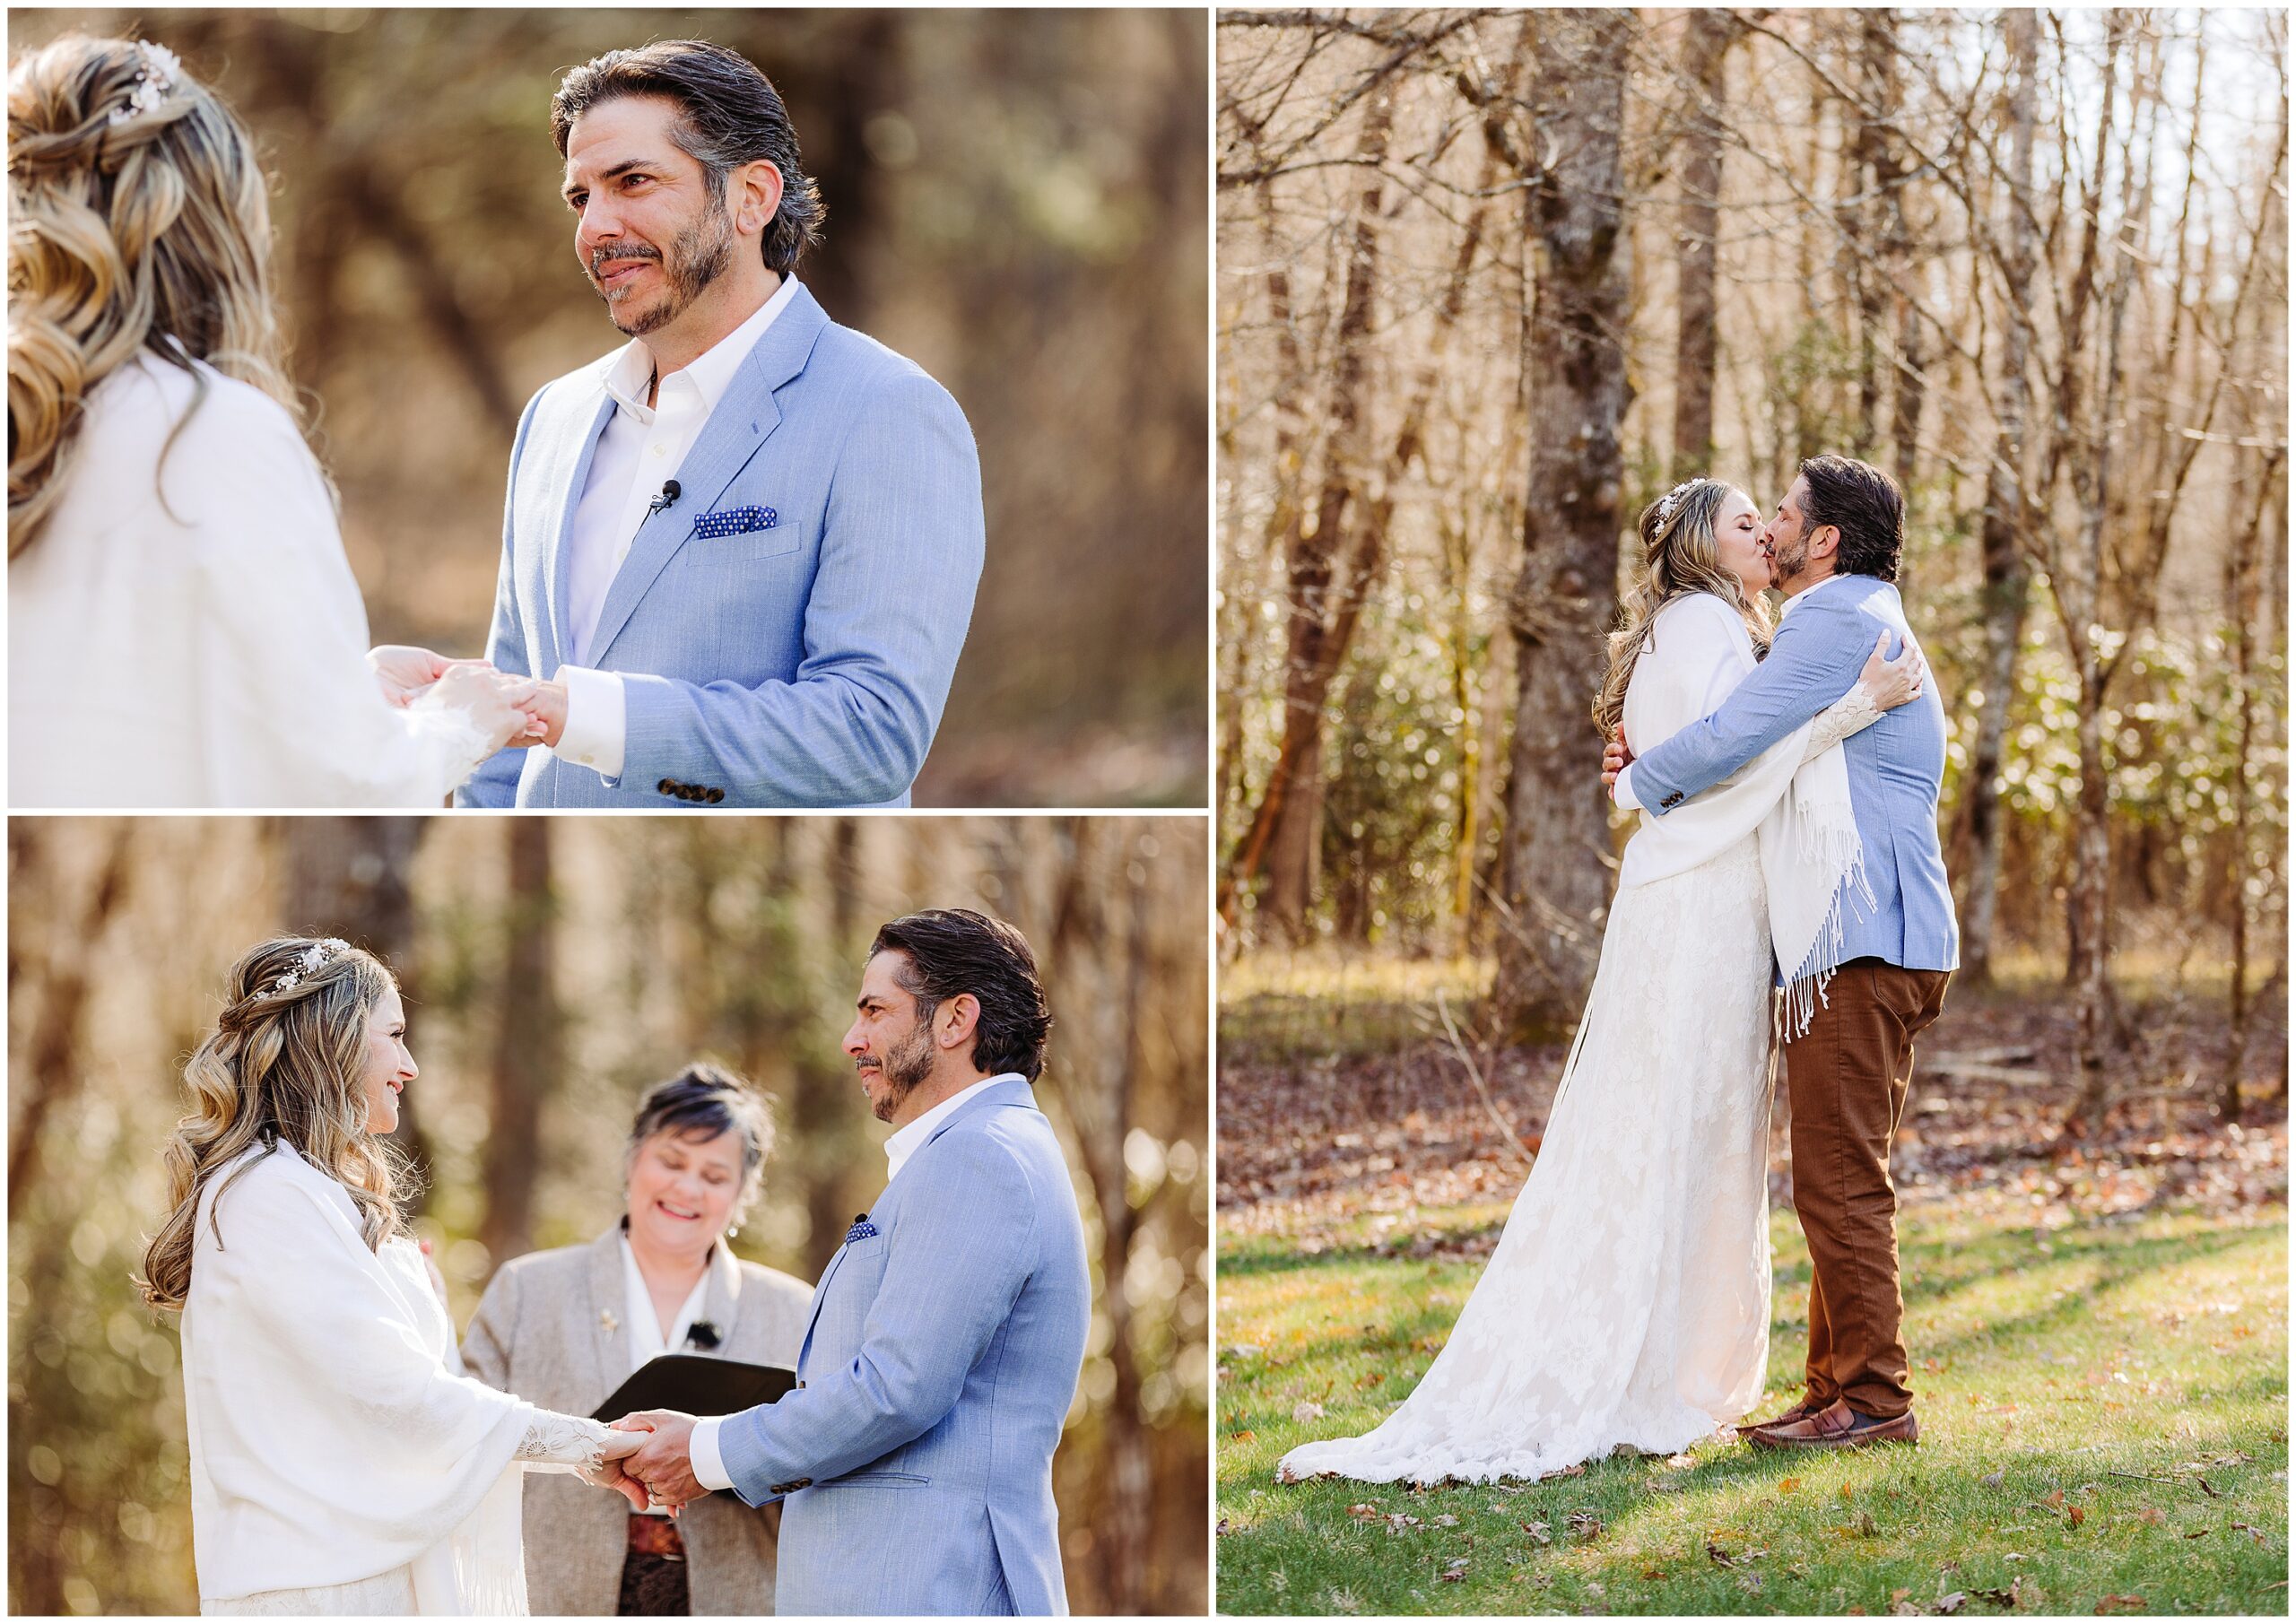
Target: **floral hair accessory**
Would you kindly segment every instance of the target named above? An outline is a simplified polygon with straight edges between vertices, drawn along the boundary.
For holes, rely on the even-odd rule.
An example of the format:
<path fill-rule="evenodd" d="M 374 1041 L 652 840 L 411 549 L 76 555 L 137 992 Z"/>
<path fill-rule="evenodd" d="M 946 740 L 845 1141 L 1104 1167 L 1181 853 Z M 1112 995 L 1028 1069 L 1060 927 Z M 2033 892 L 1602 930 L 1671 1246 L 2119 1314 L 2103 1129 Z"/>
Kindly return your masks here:
<path fill-rule="evenodd" d="M 265 988 L 265 996 L 288 991 L 300 985 L 302 980 L 320 968 L 337 954 L 349 951 L 349 944 L 342 939 L 330 937 L 318 941 L 299 956 L 293 966 Z"/>
<path fill-rule="evenodd" d="M 1661 499 L 1658 505 L 1658 517 L 1661 524 L 1670 524 L 1689 491 L 1696 485 L 1703 482 L 1700 479 L 1694 478 L 1680 483 Z"/>
<path fill-rule="evenodd" d="M 128 100 L 110 112 L 110 122 L 117 125 L 157 110 L 167 94 L 173 90 L 183 71 L 178 56 L 167 48 L 139 39 L 135 47 L 143 60 Z"/>

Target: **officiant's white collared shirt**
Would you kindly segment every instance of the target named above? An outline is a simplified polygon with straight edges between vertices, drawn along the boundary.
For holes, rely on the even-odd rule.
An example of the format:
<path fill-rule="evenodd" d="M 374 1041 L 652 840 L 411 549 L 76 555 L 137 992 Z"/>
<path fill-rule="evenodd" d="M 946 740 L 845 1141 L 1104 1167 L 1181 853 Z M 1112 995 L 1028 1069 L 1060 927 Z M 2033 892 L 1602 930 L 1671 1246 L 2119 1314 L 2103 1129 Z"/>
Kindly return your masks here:
<path fill-rule="evenodd" d="M 602 432 L 578 504 L 569 541 L 568 604 L 570 661 L 555 674 L 567 687 L 567 718 L 554 755 L 613 779 L 621 775 L 625 748 L 626 710 L 621 677 L 586 665 L 606 596 L 653 503 L 681 465 L 759 340 L 796 296 L 796 279 L 785 274 L 777 291 L 744 322 L 687 367 L 658 380 L 651 407 L 647 403 L 656 364 L 640 340 L 633 340 L 615 357 L 604 385 L 615 408 Z M 700 492 L 681 492 L 681 501 L 701 499 Z"/>
<path fill-rule="evenodd" d="M 1632 788 L 1633 762 L 1630 761 L 1621 771 L 1613 786 L 1613 804 L 1620 810 L 1632 812 L 1645 810 Z M 1796 604 L 1846 577 L 1838 573 L 1826 578 L 1785 601 L 1779 617 L 1781 624 L 1786 614 L 1791 612 Z"/>
<path fill-rule="evenodd" d="M 709 1272 L 707 1265 L 675 1316 L 666 1334 L 663 1332 L 649 1290 L 626 1236 L 620 1242 L 624 1265 L 631 1368 L 634 1371 L 654 1358 L 682 1350 L 693 1323 L 701 1316 L 706 1300 Z"/>
<path fill-rule="evenodd" d="M 968 1099 L 992 1084 L 1010 1081 L 1027 1081 L 1019 1073 L 1009 1073 L 986 1078 L 964 1089 L 893 1133 L 885 1142 L 889 1183 L 937 1128 Z M 711 1418 L 698 1421 L 690 1436 L 689 1446 L 691 1467 L 697 1481 L 709 1489 L 730 1489 L 733 1485 L 719 1452 L 718 1436 L 722 1418 Z"/>

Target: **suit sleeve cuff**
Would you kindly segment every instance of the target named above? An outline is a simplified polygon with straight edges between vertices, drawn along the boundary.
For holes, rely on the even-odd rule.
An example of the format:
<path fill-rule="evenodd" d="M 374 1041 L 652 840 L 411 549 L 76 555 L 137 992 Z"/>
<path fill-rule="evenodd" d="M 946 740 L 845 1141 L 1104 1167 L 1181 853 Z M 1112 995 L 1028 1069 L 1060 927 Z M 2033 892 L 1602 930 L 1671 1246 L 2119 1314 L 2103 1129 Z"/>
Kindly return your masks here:
<path fill-rule="evenodd" d="M 559 759 L 593 770 L 610 783 L 621 777 L 624 762 L 626 737 L 626 700 L 622 679 L 617 674 L 570 665 L 560 667 L 555 677 L 567 688 L 567 716 L 561 737 L 552 751 Z"/>
<path fill-rule="evenodd" d="M 1629 762 L 1621 771 L 1613 786 L 1613 798 L 1615 805 L 1622 811 L 1642 811 L 1641 803 L 1635 795 L 1631 783 L 1634 763 Z"/>
<path fill-rule="evenodd" d="M 691 1468 L 696 1480 L 702 1487 L 714 1490 L 727 1490 L 734 1487 L 731 1478 L 724 1467 L 718 1446 L 718 1431 L 724 1418 L 707 1418 L 697 1422 L 691 1435 L 689 1445 Z"/>

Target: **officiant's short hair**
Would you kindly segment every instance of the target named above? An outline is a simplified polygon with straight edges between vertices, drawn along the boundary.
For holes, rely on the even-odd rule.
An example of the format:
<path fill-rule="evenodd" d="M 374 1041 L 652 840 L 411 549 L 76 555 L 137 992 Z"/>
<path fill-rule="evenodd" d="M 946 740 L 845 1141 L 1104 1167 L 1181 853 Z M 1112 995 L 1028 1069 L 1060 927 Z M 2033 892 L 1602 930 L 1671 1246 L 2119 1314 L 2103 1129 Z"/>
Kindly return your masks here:
<path fill-rule="evenodd" d="M 927 1020 L 940 1003 L 961 994 L 971 994 L 980 1005 L 972 1056 L 974 1068 L 988 1075 L 1016 1072 L 1033 1082 L 1040 1074 L 1051 1017 L 1029 942 L 1014 926 L 970 909 L 928 909 L 889 922 L 876 933 L 869 957 L 890 949 L 906 960 L 894 979 L 919 1003 L 919 1021 Z"/>
<path fill-rule="evenodd" d="M 723 204 L 727 175 L 736 167 L 759 161 L 771 161 L 781 175 L 784 190 L 774 217 L 762 235 L 763 262 L 778 274 L 793 274 L 807 249 L 818 241 L 826 210 L 815 184 L 803 170 L 795 126 L 778 92 L 762 72 L 740 54 L 701 39 L 677 39 L 608 52 L 567 72 L 551 104 L 551 129 L 559 154 L 565 157 L 573 123 L 592 108 L 625 96 L 668 100 L 681 109 L 670 134 L 677 147 L 701 165 L 713 201 Z"/>
<path fill-rule="evenodd" d="M 743 1142 L 743 1181 L 734 1214 L 736 1224 L 761 1187 L 763 1166 L 774 1146 L 775 1130 L 768 1100 L 740 1075 L 722 1066 L 702 1060 L 690 1064 L 674 1076 L 651 1085 L 640 1101 L 628 1140 L 627 1158 L 634 1159 L 642 1146 L 657 1133 L 667 1132 L 681 1138 L 709 1139 L 728 1131 L 739 1133 Z"/>

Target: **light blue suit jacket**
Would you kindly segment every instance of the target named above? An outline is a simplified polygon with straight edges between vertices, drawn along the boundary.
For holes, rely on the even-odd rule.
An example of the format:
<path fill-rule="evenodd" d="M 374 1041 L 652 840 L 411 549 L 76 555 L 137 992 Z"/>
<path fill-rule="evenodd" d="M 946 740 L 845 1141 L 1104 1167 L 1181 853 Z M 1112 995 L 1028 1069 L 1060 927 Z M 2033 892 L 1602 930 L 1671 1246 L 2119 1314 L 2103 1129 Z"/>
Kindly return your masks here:
<path fill-rule="evenodd" d="M 483 765 L 457 797 L 465 806 L 679 806 L 700 803 L 793 808 L 904 803 L 938 725 L 970 618 L 986 548 L 980 475 L 971 432 L 952 398 L 916 365 L 827 317 L 802 284 L 756 343 L 678 470 L 679 499 L 642 524 L 604 601 L 587 663 L 623 675 L 627 740 L 622 776 L 612 780 L 540 750 L 503 751 Z M 571 527 L 598 441 L 614 407 L 604 387 L 611 355 L 544 386 L 526 406 L 512 450 L 500 577 L 487 657 L 504 671 L 548 678 L 569 658 L 568 564 Z M 751 505 L 773 510 L 773 526 L 707 540 L 694 534 L 700 517 Z"/>
<path fill-rule="evenodd" d="M 741 1498 L 754 1506 L 785 1495 L 775 1603 L 786 1614 L 1055 1614 L 1067 1611 L 1050 1463 L 1079 1380 L 1090 1316 L 1090 1283 L 1075 1197 L 1057 1142 L 1027 1083 L 1015 1077 L 991 1082 L 952 1115 L 903 1166 L 866 1219 L 876 1232 L 850 1239 L 833 1255 L 816 1287 L 795 1392 L 720 1424 L 719 1456 Z"/>
<path fill-rule="evenodd" d="M 1946 723 L 1941 700 L 1932 682 L 1921 695 L 1842 743 L 1873 906 L 1852 886 L 1843 910 L 1844 941 L 1839 962 L 1871 956 L 1907 969 L 1950 970 L 1958 968 L 1958 927 L 1937 835 L 1937 811 L 1946 746 Z M 1874 577 L 1850 576 L 1821 588 L 1782 620 L 1769 655 L 1715 711 L 1635 760 L 1629 782 L 1634 799 L 1657 817 L 1711 787 L 1843 696 L 1856 681 L 1883 628 L 1895 634 L 1892 655 L 1913 639 L 1896 587 Z M 1822 967 L 1814 964 L 1794 968 L 1794 976 Z"/>

